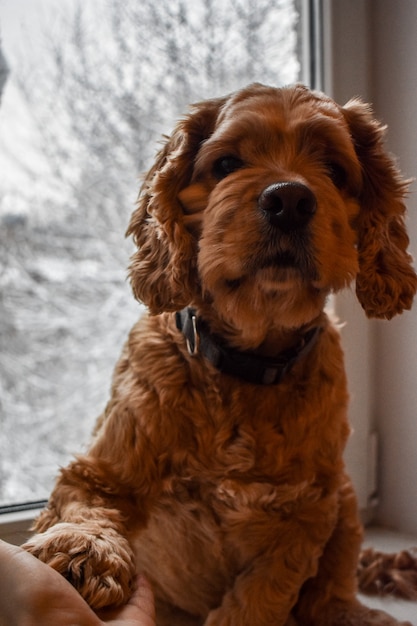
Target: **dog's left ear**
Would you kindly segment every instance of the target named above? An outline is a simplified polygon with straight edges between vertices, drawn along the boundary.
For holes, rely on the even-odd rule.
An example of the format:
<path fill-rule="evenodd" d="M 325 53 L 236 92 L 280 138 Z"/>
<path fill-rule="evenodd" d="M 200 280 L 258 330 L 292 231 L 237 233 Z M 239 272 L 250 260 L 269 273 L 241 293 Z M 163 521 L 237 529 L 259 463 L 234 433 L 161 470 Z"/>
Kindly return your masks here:
<path fill-rule="evenodd" d="M 356 278 L 356 294 L 368 317 L 384 318 L 389 319 L 406 309 L 410 309 L 417 287 L 417 277 L 412 266 L 412 258 L 407 252 L 409 241 L 404 222 L 405 210 L 404 200 L 408 189 L 408 182 L 403 179 L 391 156 L 386 152 L 383 141 L 385 129 L 373 116 L 369 106 L 356 99 L 347 103 L 341 110 L 349 126 L 356 152 L 362 168 L 363 184 L 360 200 L 361 208 L 357 223 L 358 239 L 359 272 Z"/>
<path fill-rule="evenodd" d="M 139 195 L 137 210 L 133 213 L 126 235 L 132 235 L 138 249 L 131 259 L 130 274 L 132 288 L 136 298 L 148 306 L 151 313 L 156 314 L 166 311 L 176 311 L 190 304 L 198 286 L 198 277 L 196 267 L 196 240 L 185 226 L 183 208 L 178 198 L 179 194 L 189 183 L 192 175 L 195 158 L 201 144 L 213 131 L 219 110 L 226 100 L 220 98 L 202 102 L 191 107 L 190 113 L 180 121 L 158 154 L 154 164 L 146 176 Z"/>

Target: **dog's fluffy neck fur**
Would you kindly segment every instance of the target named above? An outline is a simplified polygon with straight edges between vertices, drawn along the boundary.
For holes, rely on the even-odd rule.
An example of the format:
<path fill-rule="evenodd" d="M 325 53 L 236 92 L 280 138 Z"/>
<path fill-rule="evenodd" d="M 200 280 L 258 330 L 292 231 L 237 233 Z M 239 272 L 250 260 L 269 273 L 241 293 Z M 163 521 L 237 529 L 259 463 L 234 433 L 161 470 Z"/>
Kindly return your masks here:
<path fill-rule="evenodd" d="M 278 354 L 285 351 L 299 346 L 308 331 L 315 327 L 323 328 L 325 325 L 325 317 L 322 313 L 310 323 L 300 328 L 295 329 L 281 328 L 273 328 L 269 331 L 264 340 L 255 351 L 260 356 L 269 357 L 273 357 Z"/>

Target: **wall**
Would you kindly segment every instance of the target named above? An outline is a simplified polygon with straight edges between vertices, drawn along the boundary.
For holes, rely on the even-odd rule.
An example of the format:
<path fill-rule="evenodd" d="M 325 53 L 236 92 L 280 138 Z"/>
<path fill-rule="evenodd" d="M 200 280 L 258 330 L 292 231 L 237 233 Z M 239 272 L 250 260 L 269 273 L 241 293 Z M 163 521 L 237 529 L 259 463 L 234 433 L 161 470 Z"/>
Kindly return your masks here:
<path fill-rule="evenodd" d="M 376 322 L 375 384 L 375 407 L 380 433 L 380 468 L 379 475 L 380 503 L 377 519 L 382 523 L 407 531 L 417 533 L 417 304 L 413 310 L 389 322 Z M 378 116 L 389 125 L 388 148 L 398 156 L 401 169 L 409 177 L 417 177 L 417 39 L 416 35 L 417 17 L 417 2 L 410 0 L 373 0 L 371 7 L 370 34 L 372 45 L 371 53 L 372 67 L 372 88 L 374 107 Z M 408 204 L 409 212 L 408 226 L 411 239 L 411 249 L 417 259 L 417 186 L 414 182 Z"/>
<path fill-rule="evenodd" d="M 351 292 L 345 293 L 336 298 L 336 311 L 346 326 L 342 331 L 351 396 L 350 419 L 354 430 L 346 455 L 349 472 L 353 477 L 361 509 L 366 511 L 372 489 L 372 463 L 369 452 L 369 435 L 375 427 L 379 435 L 378 506 L 375 518 L 377 522 L 404 531 L 417 533 L 417 306 L 390 322 L 368 322 Z M 417 177 L 417 0 L 323 0 L 324 16 L 324 53 L 325 57 L 324 90 L 342 104 L 355 94 L 372 103 L 376 116 L 389 125 L 387 147 L 398 156 L 400 166 L 407 177 Z M 413 183 L 408 204 L 411 248 L 417 259 L 417 185 Z"/>
<path fill-rule="evenodd" d="M 374 330 L 357 301 L 353 290 L 340 293 L 335 300 L 335 307 L 338 318 L 344 325 L 341 332 L 347 372 L 350 395 L 349 417 L 352 428 L 352 432 L 345 455 L 348 471 L 354 483 L 359 505 L 364 519 L 368 519 L 372 514 L 369 503 L 373 488 L 373 463 L 369 453 L 370 443 L 370 434 L 374 429 L 372 356 L 374 352 Z M 369 0 L 323 0 L 323 33 L 324 79 L 323 89 L 339 103 L 344 104 L 352 97 L 359 96 L 366 101 L 371 99 L 370 86 L 371 58 L 368 32 L 369 18 Z"/>

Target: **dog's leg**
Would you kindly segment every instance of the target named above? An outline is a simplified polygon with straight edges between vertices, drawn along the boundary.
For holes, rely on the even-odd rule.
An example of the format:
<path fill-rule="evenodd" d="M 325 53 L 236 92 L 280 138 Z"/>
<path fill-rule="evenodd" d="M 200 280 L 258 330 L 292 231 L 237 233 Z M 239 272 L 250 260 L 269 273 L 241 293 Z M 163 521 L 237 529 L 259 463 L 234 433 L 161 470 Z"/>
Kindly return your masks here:
<path fill-rule="evenodd" d="M 296 594 L 289 593 L 285 588 L 285 575 L 283 579 L 281 592 L 274 588 L 274 582 L 270 580 L 270 567 L 265 567 L 264 571 L 252 572 L 238 578 L 232 590 L 225 594 L 221 606 L 211 611 L 203 625 L 206 626 L 295 626 L 299 624 L 291 614 L 291 609 L 296 601 Z"/>
<path fill-rule="evenodd" d="M 93 475 L 91 464 L 79 460 L 66 468 L 59 479 L 50 499 L 48 508 L 43 511 L 35 524 L 34 530 L 38 531 L 23 547 L 32 554 L 58 571 L 69 580 L 91 606 L 96 609 L 111 605 L 119 605 L 125 603 L 131 594 L 135 571 L 134 556 L 128 541 L 124 523 L 127 516 L 120 504 L 120 498 L 105 492 L 106 484 L 102 482 L 100 491 L 97 487 L 98 474 Z"/>
<path fill-rule="evenodd" d="M 338 495 L 334 494 L 324 498 L 320 506 L 314 501 L 314 508 L 309 502 L 301 512 L 297 509 L 297 517 L 288 516 L 286 522 L 280 517 L 276 530 L 270 533 L 270 543 L 263 552 L 253 559 L 235 580 L 233 587 L 226 592 L 219 607 L 211 610 L 203 626 L 305 626 L 293 611 L 298 599 L 300 589 L 304 582 L 316 574 L 318 569 L 320 556 L 333 530 L 336 519 L 334 513 Z M 300 522 L 300 518 L 309 520 L 314 510 L 318 524 Z"/>
<path fill-rule="evenodd" d="M 340 503 L 338 523 L 325 549 L 321 559 L 317 575 L 305 584 L 294 612 L 299 623 L 305 626 L 399 626 L 399 622 L 382 611 L 370 609 L 361 604 L 356 597 L 357 587 L 356 570 L 362 539 L 362 528 L 358 517 L 356 499 L 351 483 L 348 479 L 340 491 Z M 413 626 L 407 622 L 400 625 L 402 626 Z"/>
<path fill-rule="evenodd" d="M 23 547 L 32 554 L 58 571 L 78 590 L 91 607 L 96 609 L 112 605 L 116 606 L 125 603 L 131 594 L 135 568 L 133 555 L 127 539 L 110 525 L 96 521 L 78 523 L 64 522 L 58 523 L 42 533 L 34 535 Z"/>

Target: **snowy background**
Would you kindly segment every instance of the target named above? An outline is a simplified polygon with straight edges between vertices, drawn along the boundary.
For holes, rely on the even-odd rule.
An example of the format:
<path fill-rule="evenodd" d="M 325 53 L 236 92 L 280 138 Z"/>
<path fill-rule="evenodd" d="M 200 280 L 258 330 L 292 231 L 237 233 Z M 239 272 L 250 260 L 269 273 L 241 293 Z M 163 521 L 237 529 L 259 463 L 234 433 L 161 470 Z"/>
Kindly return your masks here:
<path fill-rule="evenodd" d="M 0 504 L 46 498 L 58 469 L 86 445 L 94 421 L 107 401 L 112 369 L 130 326 L 143 309 L 133 298 L 125 275 L 132 244 L 123 238 L 140 184 L 139 175 L 150 165 L 162 133 L 168 133 L 189 102 L 221 95 L 255 80 L 277 85 L 299 80 L 297 28 L 298 16 L 296 0 L 116 0 L 0 0 L 1 67 L 9 69 L 0 107 Z"/>

